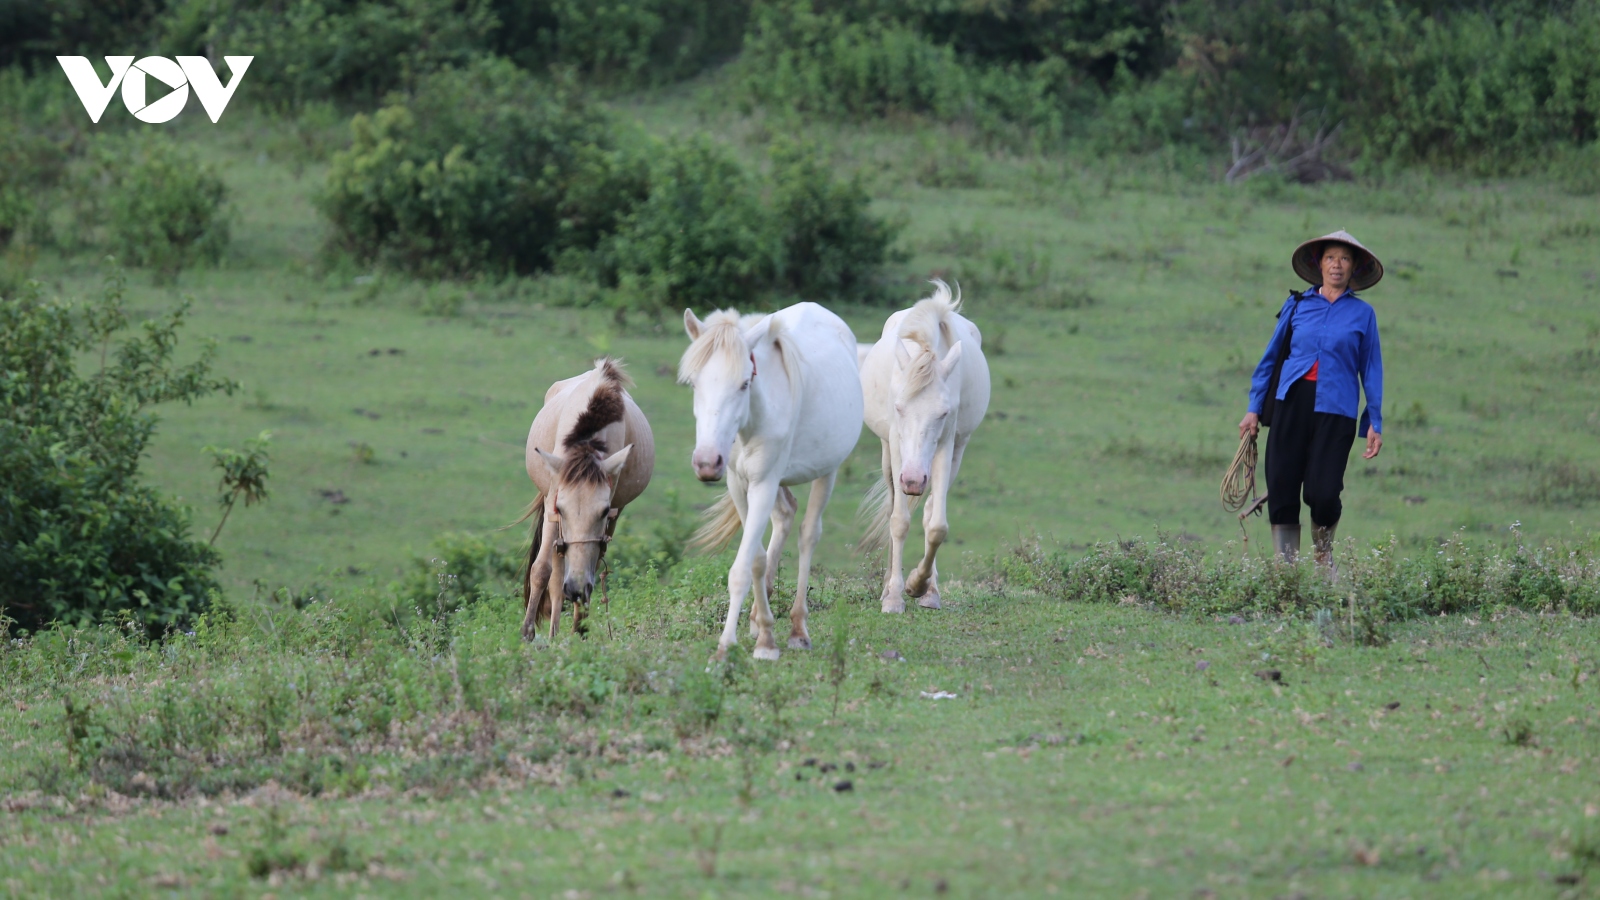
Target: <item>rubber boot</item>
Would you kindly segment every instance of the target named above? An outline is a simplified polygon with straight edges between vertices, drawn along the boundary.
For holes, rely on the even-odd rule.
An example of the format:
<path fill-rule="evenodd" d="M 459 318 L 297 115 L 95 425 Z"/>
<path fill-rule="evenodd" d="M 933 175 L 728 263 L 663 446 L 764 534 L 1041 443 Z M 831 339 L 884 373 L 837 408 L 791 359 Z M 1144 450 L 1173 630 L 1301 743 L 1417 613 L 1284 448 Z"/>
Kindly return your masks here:
<path fill-rule="evenodd" d="M 1300 524 L 1286 525 L 1273 524 L 1271 528 L 1274 550 L 1284 562 L 1292 564 L 1297 560 L 1301 537 L 1301 528 Z"/>
<path fill-rule="evenodd" d="M 1330 584 L 1337 584 L 1337 571 L 1333 556 L 1333 545 L 1337 523 L 1329 526 L 1323 526 L 1313 523 L 1312 534 L 1315 559 L 1317 569 Z"/>

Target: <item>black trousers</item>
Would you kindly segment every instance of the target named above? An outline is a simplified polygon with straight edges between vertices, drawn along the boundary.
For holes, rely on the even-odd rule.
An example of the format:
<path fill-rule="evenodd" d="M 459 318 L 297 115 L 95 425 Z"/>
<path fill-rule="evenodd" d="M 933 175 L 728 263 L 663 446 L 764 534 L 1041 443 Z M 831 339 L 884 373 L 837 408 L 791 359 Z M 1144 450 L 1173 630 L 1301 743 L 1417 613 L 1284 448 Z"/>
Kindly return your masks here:
<path fill-rule="evenodd" d="M 1269 429 L 1266 453 L 1266 476 L 1269 522 L 1275 525 L 1299 525 L 1302 489 L 1313 525 L 1331 526 L 1337 524 L 1342 514 L 1341 494 L 1346 467 L 1356 434 L 1357 422 L 1352 417 L 1314 411 L 1317 383 L 1300 379 L 1293 384 L 1274 412 L 1274 423 Z"/>

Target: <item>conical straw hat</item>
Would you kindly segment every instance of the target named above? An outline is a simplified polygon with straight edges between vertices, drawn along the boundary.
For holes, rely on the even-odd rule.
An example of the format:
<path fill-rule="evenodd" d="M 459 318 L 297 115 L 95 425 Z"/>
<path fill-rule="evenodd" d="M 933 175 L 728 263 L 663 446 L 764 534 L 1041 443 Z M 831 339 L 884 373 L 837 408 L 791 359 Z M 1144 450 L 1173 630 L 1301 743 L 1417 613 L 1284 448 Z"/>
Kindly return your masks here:
<path fill-rule="evenodd" d="M 1342 229 L 1332 233 L 1302 242 L 1295 250 L 1292 257 L 1292 265 L 1296 274 L 1311 285 L 1321 285 L 1320 257 L 1325 243 L 1338 242 L 1349 246 L 1354 257 L 1355 265 L 1348 288 L 1353 291 L 1361 291 L 1378 283 L 1384 275 L 1383 266 L 1376 256 L 1349 233 Z"/>

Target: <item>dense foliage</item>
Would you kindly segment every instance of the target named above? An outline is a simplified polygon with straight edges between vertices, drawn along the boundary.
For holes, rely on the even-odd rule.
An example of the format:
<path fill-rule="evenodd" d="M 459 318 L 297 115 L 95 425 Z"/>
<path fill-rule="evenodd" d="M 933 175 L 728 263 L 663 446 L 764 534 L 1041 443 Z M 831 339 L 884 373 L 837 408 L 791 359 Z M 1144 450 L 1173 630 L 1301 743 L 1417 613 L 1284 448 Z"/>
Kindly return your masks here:
<path fill-rule="evenodd" d="M 869 198 L 857 182 L 838 183 L 810 150 L 782 142 L 775 146 L 768 182 L 749 171 L 724 148 L 707 140 L 661 142 L 622 129 L 569 83 L 542 84 L 504 60 L 484 59 L 463 70 L 446 70 L 423 80 L 416 92 L 352 123 L 352 146 L 335 156 L 321 202 L 338 247 L 358 257 L 424 276 L 542 272 L 556 265 L 618 287 L 645 305 L 729 304 L 772 287 L 835 296 L 861 293 L 886 257 L 895 229 L 868 213 Z"/>
<path fill-rule="evenodd" d="M 668 145 L 651 166 L 649 195 L 626 217 L 610 251 L 623 285 L 668 307 L 732 305 L 771 278 L 771 256 L 763 226 L 763 214 L 749 174 L 719 146 L 704 138 Z"/>
<path fill-rule="evenodd" d="M 750 0 L 661 0 L 599 5 L 573 0 L 140 0 L 107 4 L 68 0 L 0 0 L 0 67 L 16 63 L 40 71 L 51 69 L 56 54 L 254 55 L 261 61 L 249 74 L 249 95 L 274 106 L 293 108 L 310 101 L 377 102 L 388 90 L 411 87 L 420 76 L 488 54 L 506 55 L 530 72 L 542 73 L 553 66 L 572 67 L 586 79 L 626 86 L 693 75 L 714 61 L 738 51 Z"/>
<path fill-rule="evenodd" d="M 213 167 L 200 161 L 193 153 L 160 136 L 144 136 L 129 140 L 107 139 L 95 142 L 80 188 L 83 201 L 79 211 L 83 234 L 93 233 L 97 224 L 104 225 L 106 242 L 113 254 L 126 264 L 153 269 L 160 277 L 169 278 L 198 263 L 219 262 L 230 241 L 227 188 Z"/>
<path fill-rule="evenodd" d="M 0 2 L 0 61 L 47 72 L 56 53 L 248 53 L 272 62 L 253 67 L 243 96 L 283 109 L 328 101 L 373 104 L 394 88 L 410 90 L 431 73 L 495 54 L 540 77 L 557 67 L 591 84 L 632 87 L 676 81 L 740 54 L 730 89 L 745 101 L 821 115 L 864 118 L 910 113 L 966 124 L 992 138 L 1049 145 L 1086 137 L 1103 152 L 1188 144 L 1214 154 L 1235 139 L 1250 148 L 1274 129 L 1290 129 L 1296 148 L 1341 126 L 1338 153 L 1371 159 L 1509 171 L 1595 144 L 1600 113 L 1600 7 L 1594 0 L 1471 4 L 1449 0 L 1146 0 L 1117 4 L 1078 0 L 872 0 L 658 0 L 598 5 L 568 0 L 143 0 L 110 5 L 54 0 L 43 4 Z M 0 216 L 16 218 L 17 201 L 0 197 Z"/>
<path fill-rule="evenodd" d="M 134 336 L 117 337 L 131 323 L 122 303 L 122 280 L 113 277 L 100 301 L 80 308 L 43 299 L 36 285 L 0 302 L 0 613 L 24 629 L 35 630 L 53 621 L 88 623 L 124 616 L 152 633 L 183 624 L 207 605 L 217 555 L 203 542 L 190 538 L 188 511 L 139 481 L 138 465 L 158 421 L 148 407 L 163 402 L 192 400 L 217 391 L 232 391 L 233 383 L 211 375 L 212 352 L 206 348 L 195 361 L 181 366 L 174 358 L 186 306 L 144 323 Z"/>
<path fill-rule="evenodd" d="M 336 242 L 360 258 L 381 260 L 403 270 L 438 276 L 489 270 L 526 272 L 547 268 L 565 247 L 592 243 L 640 193 L 640 179 L 615 154 L 614 126 L 570 84 L 543 85 L 505 60 L 486 59 L 460 70 L 447 70 L 424 80 L 415 93 L 351 122 L 351 147 L 335 156 L 320 205 L 334 227 Z"/>

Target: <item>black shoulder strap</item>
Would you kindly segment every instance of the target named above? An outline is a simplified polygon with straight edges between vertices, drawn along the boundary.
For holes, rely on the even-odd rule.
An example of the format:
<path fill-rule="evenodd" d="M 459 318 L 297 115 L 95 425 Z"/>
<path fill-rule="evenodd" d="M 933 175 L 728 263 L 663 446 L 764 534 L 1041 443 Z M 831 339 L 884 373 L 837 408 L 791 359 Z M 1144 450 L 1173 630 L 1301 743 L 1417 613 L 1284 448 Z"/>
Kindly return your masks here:
<path fill-rule="evenodd" d="M 1291 290 L 1291 296 L 1295 303 L 1295 305 L 1290 309 L 1297 309 L 1298 304 L 1304 299 L 1304 291 L 1298 290 Z M 1281 309 L 1275 318 L 1281 318 L 1283 310 Z"/>

